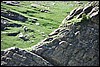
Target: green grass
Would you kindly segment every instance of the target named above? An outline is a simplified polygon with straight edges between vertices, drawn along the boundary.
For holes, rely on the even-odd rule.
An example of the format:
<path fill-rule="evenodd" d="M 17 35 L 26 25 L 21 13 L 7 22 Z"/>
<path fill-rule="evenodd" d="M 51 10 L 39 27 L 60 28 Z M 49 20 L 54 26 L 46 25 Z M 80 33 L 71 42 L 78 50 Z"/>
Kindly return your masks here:
<path fill-rule="evenodd" d="M 24 32 L 22 27 L 7 27 L 11 30 L 1 31 L 2 32 L 10 32 L 19 31 L 24 34 L 28 34 L 29 41 L 24 41 L 21 39 L 17 37 L 19 36 L 8 36 L 5 34 L 1 34 L 1 40 L 2 40 L 1 44 L 1 48 L 2 50 L 7 48 L 15 46 L 16 47 L 22 48 L 27 50 L 31 50 L 31 48 L 30 47 L 36 44 L 45 38 L 48 37 L 48 33 L 49 34 L 56 29 L 57 29 L 65 17 L 75 8 L 81 5 L 77 4 L 76 5 L 74 1 L 62 2 L 64 1 L 41 1 L 43 2 L 38 1 L 39 4 L 37 8 L 30 7 L 32 6 L 30 5 L 38 2 L 36 1 L 30 1 L 32 2 L 26 1 L 20 1 L 20 5 L 18 6 L 12 6 L 1 3 L 1 9 L 4 9 L 12 11 L 20 14 L 28 18 L 29 19 L 25 22 L 17 21 L 6 18 L 1 16 L 1 17 L 6 19 L 10 21 L 9 23 L 15 23 L 23 25 L 21 26 L 26 26 L 29 28 L 27 29 L 34 30 L 34 32 L 29 32 L 31 31 Z M 33 21 L 30 21 L 34 18 L 37 18 L 38 19 L 37 23 L 41 24 L 38 26 L 31 22 Z M 39 10 L 43 9 L 47 9 L 45 8 L 49 7 L 49 11 L 51 12 L 45 13 L 42 12 Z M 44 32 L 45 37 L 43 37 L 41 32 Z M 83 2 L 85 5 L 87 1 L 83 1 Z M 52 3 L 55 3 L 55 5 L 52 5 Z M 71 21 L 78 21 L 74 19 L 74 20 Z M 31 36 L 33 36 L 34 34 L 35 38 Z M 31 42 L 32 41 L 34 42 Z"/>

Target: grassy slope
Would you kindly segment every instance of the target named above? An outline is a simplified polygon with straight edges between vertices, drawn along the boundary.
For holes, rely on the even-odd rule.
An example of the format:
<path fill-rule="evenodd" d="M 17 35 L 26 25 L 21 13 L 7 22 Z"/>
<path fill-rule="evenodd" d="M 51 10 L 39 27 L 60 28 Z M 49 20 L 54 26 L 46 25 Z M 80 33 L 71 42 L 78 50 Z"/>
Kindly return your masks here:
<path fill-rule="evenodd" d="M 37 26 L 30 21 L 32 19 L 30 19 L 23 23 L 23 22 L 11 20 L 9 19 L 11 22 L 9 23 L 15 23 L 22 24 L 24 27 L 24 25 L 28 27 L 30 29 L 36 31 L 34 32 L 28 32 L 24 33 L 22 27 L 17 28 L 13 27 L 7 27 L 11 30 L 7 30 L 4 32 L 8 32 L 19 31 L 19 29 L 22 33 L 27 34 L 29 35 L 29 39 L 31 40 L 27 41 L 24 41 L 19 38 L 17 37 L 19 36 L 8 36 L 5 34 L 1 34 L 1 40 L 4 40 L 1 43 L 1 49 L 4 49 L 14 46 L 26 49 L 31 47 L 32 46 L 36 44 L 40 41 L 44 39 L 46 37 L 41 36 L 43 35 L 39 33 L 44 32 L 47 38 L 49 33 L 50 33 L 57 28 L 58 28 L 58 27 L 61 23 L 64 18 L 68 15 L 70 11 L 79 6 L 79 4 L 75 4 L 75 2 L 70 2 L 72 1 L 66 2 L 57 1 L 56 0 L 55 5 L 50 5 L 55 2 L 52 1 L 48 2 L 49 1 L 43 2 L 45 1 L 40 2 L 38 1 L 40 4 L 41 5 L 36 8 L 32 8 L 30 4 L 35 3 L 36 3 L 35 1 L 31 2 L 21 1 L 19 8 L 18 6 L 14 6 L 6 5 L 2 3 L 1 4 L 1 9 L 4 9 L 13 11 L 21 14 L 29 18 L 36 18 L 39 20 L 36 22 L 40 23 L 40 26 Z M 41 9 L 45 9 L 49 6 L 50 13 L 44 13 L 40 12 Z M 33 34 L 35 37 L 34 39 L 32 36 Z M 30 42 L 33 40 L 35 42 Z M 5 31 L 0 31 L 3 32 Z M 52 26 L 52 30 L 51 28 Z M 84 2 L 85 4 L 85 1 Z"/>

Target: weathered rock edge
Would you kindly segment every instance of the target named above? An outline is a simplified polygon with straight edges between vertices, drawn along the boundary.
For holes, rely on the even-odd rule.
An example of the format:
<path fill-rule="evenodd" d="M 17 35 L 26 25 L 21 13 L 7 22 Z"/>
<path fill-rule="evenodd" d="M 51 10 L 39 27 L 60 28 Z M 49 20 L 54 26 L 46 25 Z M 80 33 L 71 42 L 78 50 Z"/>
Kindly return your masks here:
<path fill-rule="evenodd" d="M 87 8 L 82 8 L 82 10 L 78 12 L 77 13 L 79 14 L 75 14 L 75 12 L 76 11 L 80 10 L 79 9 L 74 11 L 74 14 L 72 10 L 71 14 L 66 17 L 60 26 L 60 27 L 50 34 L 48 38 L 45 39 L 36 45 L 32 47 L 34 49 L 30 52 L 26 51 L 19 48 L 10 48 L 6 50 L 2 51 L 1 52 L 1 65 L 4 66 L 99 66 L 99 24 L 99 1 L 94 1 L 90 3 L 92 3 L 96 5 L 97 6 L 92 5 L 85 7 Z M 84 12 L 87 12 L 84 14 L 89 15 L 90 19 L 87 20 L 81 23 L 72 24 L 68 25 L 66 24 L 66 20 L 70 20 L 73 19 L 73 16 L 76 16 L 76 18 L 81 18 Z"/>

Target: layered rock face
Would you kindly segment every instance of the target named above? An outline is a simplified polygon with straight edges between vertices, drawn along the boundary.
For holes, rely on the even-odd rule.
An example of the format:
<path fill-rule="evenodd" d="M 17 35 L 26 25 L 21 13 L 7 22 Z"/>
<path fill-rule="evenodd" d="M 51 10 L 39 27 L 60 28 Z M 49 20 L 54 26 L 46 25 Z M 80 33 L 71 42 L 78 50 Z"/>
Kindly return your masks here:
<path fill-rule="evenodd" d="M 63 21 L 59 28 L 57 29 L 49 35 L 50 36 L 37 44 L 38 45 L 32 46 L 33 50 L 30 52 L 24 50 L 18 49 L 20 48 L 13 49 L 13 48 L 3 51 L 1 51 L 1 65 L 6 66 L 99 66 L 99 3 L 98 1 L 94 1 L 89 3 L 90 5 L 86 7 L 82 8 L 74 9 Z M 70 21 L 71 20 L 75 19 L 80 19 L 81 17 L 81 21 L 77 22 L 78 21 Z M 70 23 L 66 23 L 69 21 L 71 22 Z M 89 18 L 86 17 L 88 16 Z"/>
<path fill-rule="evenodd" d="M 10 48 L 4 51 L 1 51 L 1 56 L 2 54 L 1 61 L 1 65 L 6 66 L 52 66 L 52 64 L 51 64 L 47 61 L 45 60 L 41 57 L 33 53 L 31 53 L 19 48 L 11 47 L 13 48 Z"/>
<path fill-rule="evenodd" d="M 99 64 L 99 10 L 99 6 L 92 6 L 92 4 L 90 4 L 90 5 L 80 9 L 81 8 L 75 9 L 70 13 L 71 14 L 67 16 L 62 23 L 59 28 L 52 33 L 51 32 L 50 37 L 44 40 L 40 43 L 37 44 L 39 45 L 33 46 L 33 52 L 43 57 L 54 65 L 57 66 L 98 66 Z M 82 18 L 83 21 L 81 21 L 77 23 L 67 24 L 66 22 L 76 17 L 76 19 L 78 19 Z M 89 16 L 89 19 L 85 19 L 85 16 L 82 16 L 85 14 L 87 16 Z M 98 10 L 93 10 L 96 9 Z M 76 22 L 75 20 L 74 22 Z M 96 19 L 93 19 L 94 18 Z"/>

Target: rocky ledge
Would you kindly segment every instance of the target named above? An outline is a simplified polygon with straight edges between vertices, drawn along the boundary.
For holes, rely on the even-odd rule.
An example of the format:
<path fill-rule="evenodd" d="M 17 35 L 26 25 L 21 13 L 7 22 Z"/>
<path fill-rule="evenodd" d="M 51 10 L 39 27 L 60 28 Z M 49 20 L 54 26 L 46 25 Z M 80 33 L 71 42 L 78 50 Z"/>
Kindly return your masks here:
<path fill-rule="evenodd" d="M 37 44 L 38 45 L 32 46 L 32 51 L 28 51 L 17 48 L 13 48 L 2 51 L 1 52 L 1 65 L 4 66 L 99 66 L 99 1 L 93 1 L 89 3 L 90 5 L 86 7 L 82 8 L 75 9 L 64 19 L 62 23 L 59 27 L 58 29 L 57 29 L 49 35 L 50 36 Z M 81 19 L 81 20 L 78 19 L 82 18 Z"/>

